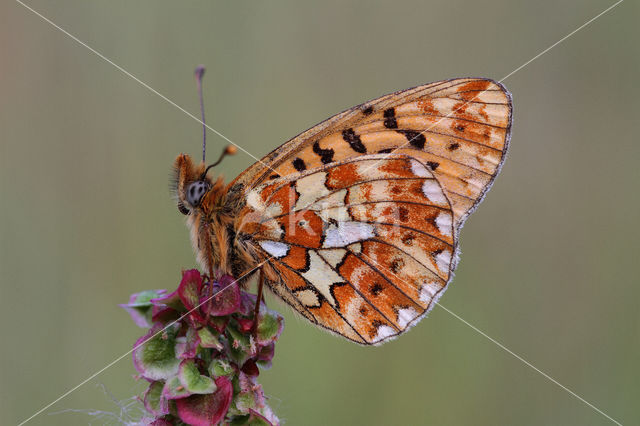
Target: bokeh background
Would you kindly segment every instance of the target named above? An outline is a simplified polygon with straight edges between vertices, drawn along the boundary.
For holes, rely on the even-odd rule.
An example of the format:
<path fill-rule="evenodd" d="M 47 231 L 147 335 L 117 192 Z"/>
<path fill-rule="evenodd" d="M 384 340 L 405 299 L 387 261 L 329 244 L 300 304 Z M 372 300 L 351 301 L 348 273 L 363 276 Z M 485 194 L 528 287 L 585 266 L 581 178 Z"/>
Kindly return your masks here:
<path fill-rule="evenodd" d="M 180 151 L 198 156 L 201 142 L 201 125 L 18 3 L 9 1 L 0 3 L 0 424 L 17 424 L 131 348 L 141 331 L 117 305 L 141 289 L 176 287 L 182 269 L 195 265 L 183 219 L 170 199 L 167 186 L 170 165 Z M 462 256 L 455 280 L 441 302 L 446 307 L 562 383 L 622 424 L 640 423 L 640 405 L 639 166 L 638 115 L 640 111 L 638 3 L 626 1 L 503 82 L 514 95 L 515 117 L 510 156 L 492 191 L 462 232 Z M 259 157 L 301 131 L 339 111 L 385 93 L 436 80 L 468 76 L 503 77 L 612 4 L 607 0 L 541 1 L 276 1 L 262 2 L 29 0 L 27 4 L 190 112 L 199 114 L 193 72 L 195 65 L 206 64 L 205 96 L 208 124 Z M 362 348 L 324 333 L 295 318 L 284 305 L 270 297 L 269 304 L 285 314 L 287 322 L 272 369 L 260 376 L 277 414 L 289 425 L 434 425 L 555 424 L 606 425 L 612 422 L 521 362 L 440 307 L 402 338 L 378 348 Z M 126 400 L 141 391 L 129 355 L 31 421 L 31 425 L 99 424 L 116 421 L 67 410 L 120 410 L 113 400 Z M 230 179 L 255 161 L 242 153 L 226 160 L 219 169 Z M 210 159 L 216 156 L 225 141 L 209 132 Z"/>

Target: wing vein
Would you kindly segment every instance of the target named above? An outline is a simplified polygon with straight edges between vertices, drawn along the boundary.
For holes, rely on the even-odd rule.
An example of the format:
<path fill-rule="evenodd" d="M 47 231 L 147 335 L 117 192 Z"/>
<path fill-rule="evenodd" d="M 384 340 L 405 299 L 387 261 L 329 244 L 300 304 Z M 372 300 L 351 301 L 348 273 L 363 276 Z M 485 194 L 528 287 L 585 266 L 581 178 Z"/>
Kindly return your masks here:
<path fill-rule="evenodd" d="M 324 258 L 323 256 L 318 253 L 319 256 L 324 263 L 341 277 L 342 277 L 349 286 L 370 306 L 384 318 L 396 331 L 400 332 L 400 329 L 383 313 L 367 298 L 362 294 L 360 290 L 337 270 L 330 265 Z"/>
<path fill-rule="evenodd" d="M 298 214 L 302 212 L 312 211 L 313 212 L 320 212 L 335 208 L 344 208 L 349 209 L 356 206 L 383 203 L 389 203 L 406 204 L 417 205 L 434 208 L 440 210 L 447 211 L 451 208 L 441 206 L 413 201 L 391 200 L 379 200 L 375 201 L 365 201 L 357 203 L 338 205 L 324 209 L 318 210 L 312 210 L 307 207 L 297 210 L 291 210 L 286 213 L 270 217 L 259 222 L 260 224 L 273 220 L 288 216 L 292 214 Z M 254 235 L 258 232 L 262 232 L 259 230 L 250 235 Z M 356 221 L 365 223 L 365 221 L 356 220 Z M 327 221 L 323 221 L 324 223 L 328 223 Z M 456 194 L 461 196 L 460 194 Z"/>
<path fill-rule="evenodd" d="M 429 133 L 443 136 L 464 141 L 485 147 L 494 151 L 502 153 L 504 151 L 502 150 L 483 143 L 459 136 L 452 134 L 434 131 L 428 128 L 419 132 L 421 133 Z M 367 135 L 372 134 L 390 131 L 391 130 L 380 130 L 368 132 L 360 133 L 359 136 Z M 414 129 L 408 129 L 410 128 L 402 129 L 398 128 L 392 130 L 416 130 Z M 418 151 L 424 152 L 428 152 L 420 150 Z M 399 149 L 400 147 L 395 148 Z"/>
<path fill-rule="evenodd" d="M 409 300 L 420 310 L 424 310 L 424 308 L 415 301 L 415 300 L 402 290 L 377 268 L 347 247 L 346 250 L 357 258 L 359 259 L 387 281 L 388 283 Z"/>
<path fill-rule="evenodd" d="M 355 334 L 359 336 L 365 344 L 369 344 L 368 340 L 363 337 L 345 317 L 327 301 L 326 302 L 337 315 L 353 330 Z M 296 274 L 302 279 L 311 287 L 316 288 L 308 280 L 303 277 L 293 268 L 283 262 L 277 261 L 282 265 Z M 304 307 L 307 312 L 315 318 L 315 315 L 312 314 L 307 307 L 302 304 L 292 291 L 283 282 L 283 285 L 291 295 L 299 301 L 300 305 Z M 316 321 L 316 324 L 325 327 L 321 324 Z"/>
<path fill-rule="evenodd" d="M 415 261 L 419 264 L 423 266 L 428 270 L 444 281 L 445 283 L 448 282 L 448 276 L 446 280 L 440 276 L 438 272 L 433 270 L 428 266 L 423 263 L 412 255 L 401 248 L 393 244 L 374 238 L 371 239 L 367 240 L 368 241 L 376 242 L 389 246 L 393 247 Z"/>

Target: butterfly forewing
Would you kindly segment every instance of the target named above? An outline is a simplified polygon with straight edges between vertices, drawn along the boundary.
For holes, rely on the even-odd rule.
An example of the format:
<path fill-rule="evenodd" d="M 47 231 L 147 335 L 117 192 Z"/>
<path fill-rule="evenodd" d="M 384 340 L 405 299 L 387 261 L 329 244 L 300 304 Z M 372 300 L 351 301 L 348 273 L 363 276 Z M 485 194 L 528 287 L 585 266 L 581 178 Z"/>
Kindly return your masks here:
<path fill-rule="evenodd" d="M 258 258 L 267 261 L 264 268 L 270 288 L 304 317 L 322 327 L 362 344 L 377 344 L 401 333 L 424 316 L 447 286 L 455 266 L 458 233 L 465 219 L 481 200 L 500 170 L 508 146 L 511 122 L 511 98 L 503 86 L 490 80 L 469 78 L 442 81 L 390 94 L 347 110 L 317 125 L 281 146 L 239 176 L 231 185 L 243 194 L 245 205 L 236 219 L 236 232 Z"/>
<path fill-rule="evenodd" d="M 385 96 L 353 108 L 331 118 L 289 141 L 264 159 L 271 169 L 258 164 L 239 177 L 236 182 L 252 185 L 274 176 L 284 176 L 361 155 L 390 152 L 408 153 L 430 164 L 452 205 L 456 230 L 461 227 L 464 219 L 481 199 L 500 169 L 508 146 L 511 122 L 511 97 L 501 84 L 486 79 L 455 79 L 422 86 Z"/>

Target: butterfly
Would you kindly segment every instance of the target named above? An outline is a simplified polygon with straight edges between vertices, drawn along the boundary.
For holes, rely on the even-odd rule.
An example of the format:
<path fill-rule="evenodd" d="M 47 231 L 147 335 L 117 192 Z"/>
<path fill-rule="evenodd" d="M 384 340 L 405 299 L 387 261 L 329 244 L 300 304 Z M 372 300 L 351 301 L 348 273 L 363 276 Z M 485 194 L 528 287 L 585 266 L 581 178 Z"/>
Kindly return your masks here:
<path fill-rule="evenodd" d="M 427 314 L 447 288 L 457 264 L 460 228 L 485 196 L 502 166 L 509 143 L 512 120 L 512 97 L 502 84 L 485 78 L 462 78 L 440 81 L 392 93 L 354 107 L 329 118 L 281 145 L 226 185 L 222 178 L 213 179 L 206 173 L 234 150 L 229 146 L 218 161 L 209 167 L 203 162 L 197 165 L 186 153 L 178 156 L 174 164 L 178 210 L 186 216 L 197 261 L 212 276 L 217 270 L 240 278 L 254 270 L 259 271 L 261 283 L 311 323 L 359 344 L 376 346 L 405 332 Z"/>

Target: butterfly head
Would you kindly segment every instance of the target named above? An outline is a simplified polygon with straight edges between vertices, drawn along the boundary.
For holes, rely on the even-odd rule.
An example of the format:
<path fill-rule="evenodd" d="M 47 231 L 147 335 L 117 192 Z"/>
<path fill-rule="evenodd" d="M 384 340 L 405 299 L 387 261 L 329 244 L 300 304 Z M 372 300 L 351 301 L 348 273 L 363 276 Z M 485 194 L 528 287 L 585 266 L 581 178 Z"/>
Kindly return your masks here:
<path fill-rule="evenodd" d="M 174 177 L 171 188 L 175 195 L 178 210 L 185 215 L 189 215 L 201 211 L 210 211 L 224 191 L 224 183 L 222 177 L 220 177 L 214 181 L 207 174 L 211 168 L 219 164 L 226 155 L 232 155 L 236 153 L 236 148 L 232 146 L 227 146 L 217 161 L 207 167 L 205 163 L 195 164 L 190 156 L 186 154 L 180 154 L 176 159 L 174 165 Z"/>

